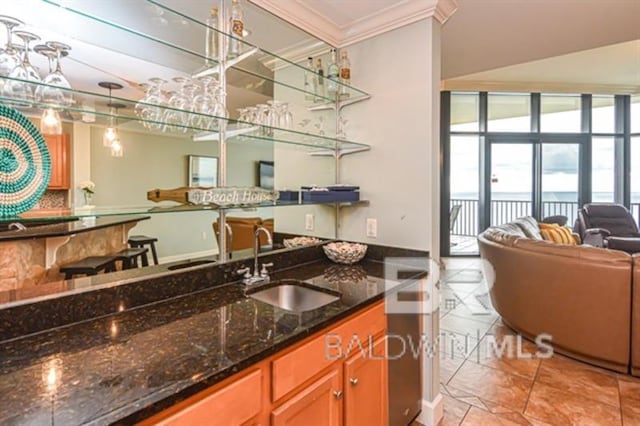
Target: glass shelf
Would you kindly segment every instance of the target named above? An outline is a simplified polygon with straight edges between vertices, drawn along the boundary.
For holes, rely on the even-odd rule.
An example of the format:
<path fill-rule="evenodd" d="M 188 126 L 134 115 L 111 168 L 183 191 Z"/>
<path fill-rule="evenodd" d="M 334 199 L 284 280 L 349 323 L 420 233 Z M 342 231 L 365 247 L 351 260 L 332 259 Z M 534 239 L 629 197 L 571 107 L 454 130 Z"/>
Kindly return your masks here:
<path fill-rule="evenodd" d="M 80 90 L 59 89 L 72 94 L 74 101 L 73 106 L 61 108 L 57 105 L 38 101 L 24 101 L 0 95 L 0 103 L 13 107 L 30 116 L 40 116 L 42 109 L 52 108 L 64 111 L 60 114 L 64 120 L 79 121 L 94 125 L 108 125 L 110 118 L 117 119 L 118 129 L 142 132 L 148 132 L 170 137 L 188 137 L 196 141 L 218 141 L 218 133 L 205 123 L 225 121 L 228 130 L 227 141 L 232 143 L 251 141 L 263 143 L 273 143 L 293 145 L 315 152 L 320 152 L 361 149 L 369 149 L 369 145 L 291 130 L 265 126 L 257 126 L 248 122 L 195 113 L 165 106 L 143 103 L 120 97 Z M 159 109 L 164 117 L 168 113 L 197 118 L 188 125 L 179 125 L 171 123 L 164 119 L 152 120 L 139 118 L 135 113 L 137 105 Z M 0 76 L 0 85 L 16 82 L 29 84 L 35 87 L 40 86 L 53 87 L 48 85 Z M 117 113 L 109 107 L 110 102 L 120 104 Z M 175 129 L 173 131 L 162 131 L 163 128 Z"/>
<path fill-rule="evenodd" d="M 208 68 L 213 73 L 219 72 L 219 64 L 216 58 L 207 57 L 204 52 L 204 43 L 207 25 L 201 21 L 185 14 L 159 0 L 142 0 L 138 1 L 120 0 L 39 0 L 51 9 L 52 15 L 67 27 L 86 28 L 88 20 L 96 25 L 93 31 L 73 34 L 75 39 L 168 68 L 190 75 L 200 75 Z M 241 53 L 255 52 L 229 67 L 228 83 L 248 90 L 263 86 L 265 80 L 313 96 L 321 102 L 333 102 L 336 98 L 328 95 L 320 96 L 304 89 L 304 74 L 310 72 L 317 77 L 314 71 L 240 39 Z M 343 98 L 367 96 L 366 92 L 336 80 L 343 93 Z M 286 81 L 277 80 L 271 64 L 291 66 L 293 73 Z M 230 39 L 235 37 L 210 28 Z M 29 23 L 29 16 L 17 16 Z M 54 29 L 65 30 L 50 24 Z"/>
<path fill-rule="evenodd" d="M 314 202 L 280 201 L 249 206 L 231 206 L 222 208 L 214 206 L 192 205 L 158 204 L 152 205 L 130 206 L 80 207 L 68 209 L 62 209 L 58 211 L 49 210 L 42 212 L 33 211 L 25 213 L 17 217 L 10 217 L 0 218 L 0 223 L 23 222 L 28 225 L 29 222 L 37 222 L 42 220 L 63 222 L 67 218 L 99 217 L 106 216 L 139 215 L 150 215 L 170 213 L 208 211 L 216 212 L 221 210 L 230 211 L 252 211 L 258 208 L 287 207 L 298 206 L 319 205 L 334 206 L 338 205 L 346 207 L 368 205 L 370 201 L 364 200 L 349 202 Z"/>

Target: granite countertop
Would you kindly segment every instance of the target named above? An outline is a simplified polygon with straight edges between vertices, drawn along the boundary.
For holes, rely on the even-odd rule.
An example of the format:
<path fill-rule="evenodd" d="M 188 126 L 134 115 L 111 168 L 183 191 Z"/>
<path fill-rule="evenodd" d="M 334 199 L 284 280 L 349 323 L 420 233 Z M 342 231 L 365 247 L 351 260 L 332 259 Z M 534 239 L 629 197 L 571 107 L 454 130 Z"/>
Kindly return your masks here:
<path fill-rule="evenodd" d="M 72 217 L 64 218 L 66 221 L 59 219 L 54 220 L 55 223 L 29 227 L 29 223 L 37 220 L 35 219 L 23 220 L 17 219 L 10 222 L 20 222 L 26 225 L 28 229 L 22 230 L 16 230 L 0 232 L 0 242 L 21 240 L 26 239 L 53 237 L 63 236 L 85 232 L 107 227 L 133 222 L 150 219 L 150 216 L 136 215 L 123 215 L 119 216 L 109 216 L 85 218 L 80 219 Z M 8 222 L 4 219 L 2 222 Z"/>
<path fill-rule="evenodd" d="M 367 260 L 353 266 L 338 266 L 326 260 L 319 260 L 311 263 L 274 273 L 271 281 L 286 278 L 301 279 L 320 287 L 340 291 L 341 299 L 318 309 L 300 314 L 295 314 L 245 296 L 244 284 L 237 283 L 226 284 L 95 319 L 2 342 L 0 348 L 0 424 L 108 424 L 116 422 L 131 423 L 152 415 L 196 393 L 382 298 L 385 292 L 383 263 Z"/>

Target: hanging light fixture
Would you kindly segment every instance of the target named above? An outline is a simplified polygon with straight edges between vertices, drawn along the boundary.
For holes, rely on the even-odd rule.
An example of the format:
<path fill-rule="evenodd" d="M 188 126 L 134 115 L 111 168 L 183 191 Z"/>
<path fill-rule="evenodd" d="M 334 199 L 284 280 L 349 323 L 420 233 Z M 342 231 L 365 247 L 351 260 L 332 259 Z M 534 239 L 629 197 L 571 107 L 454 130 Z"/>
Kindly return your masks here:
<path fill-rule="evenodd" d="M 109 148 L 112 157 L 123 157 L 123 149 L 122 142 L 119 135 L 117 124 L 118 110 L 126 108 L 126 105 L 112 102 L 112 90 L 119 90 L 124 87 L 118 83 L 112 82 L 99 82 L 98 85 L 109 90 L 109 102 L 107 105 L 109 108 L 109 124 L 103 135 L 103 146 Z"/>
<path fill-rule="evenodd" d="M 109 106 L 109 124 L 105 131 L 103 135 L 103 147 L 111 148 L 113 142 L 119 139 L 117 128 L 114 117 L 117 116 L 117 109 L 122 104 L 114 104 L 111 99 L 112 95 L 112 90 L 119 90 L 123 88 L 121 84 L 113 82 L 99 82 L 98 85 L 109 90 L 109 103 L 106 105 Z"/>
<path fill-rule="evenodd" d="M 40 122 L 40 130 L 42 134 L 54 135 L 58 135 L 62 134 L 62 124 L 60 114 L 54 108 L 48 108 L 43 111 Z"/>

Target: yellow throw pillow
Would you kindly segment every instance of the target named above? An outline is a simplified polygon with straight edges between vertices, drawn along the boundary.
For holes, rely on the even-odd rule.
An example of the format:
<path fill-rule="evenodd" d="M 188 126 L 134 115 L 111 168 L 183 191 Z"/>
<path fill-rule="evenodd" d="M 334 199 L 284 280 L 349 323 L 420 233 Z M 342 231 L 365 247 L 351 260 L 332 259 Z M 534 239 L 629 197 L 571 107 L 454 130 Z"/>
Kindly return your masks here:
<path fill-rule="evenodd" d="M 578 244 L 570 228 L 558 225 L 559 224 L 550 224 L 540 223 L 539 226 L 541 235 L 543 239 L 559 244 L 574 245 Z"/>

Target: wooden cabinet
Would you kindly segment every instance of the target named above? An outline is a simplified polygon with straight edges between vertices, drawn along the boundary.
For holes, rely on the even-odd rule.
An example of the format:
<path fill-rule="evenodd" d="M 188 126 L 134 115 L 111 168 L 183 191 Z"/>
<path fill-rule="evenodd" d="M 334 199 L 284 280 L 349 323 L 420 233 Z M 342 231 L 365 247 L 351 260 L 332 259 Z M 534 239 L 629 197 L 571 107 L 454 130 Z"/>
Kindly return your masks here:
<path fill-rule="evenodd" d="M 145 421 L 141 425 L 161 425 L 266 426 L 380 426 L 387 425 L 388 384 L 387 380 L 386 339 L 386 317 L 382 301 L 262 361 L 251 368 L 251 372 L 241 372 Z"/>
<path fill-rule="evenodd" d="M 66 135 L 44 135 L 45 141 L 49 150 L 51 161 L 51 177 L 49 182 L 48 189 L 55 190 L 68 190 L 70 186 L 70 154 L 69 137 Z"/>
<path fill-rule="evenodd" d="M 187 400 L 180 406 L 175 408 L 172 413 L 161 420 L 155 420 L 147 424 L 167 426 L 214 425 L 231 425 L 254 424 L 251 420 L 260 414 L 261 410 L 262 395 L 261 391 L 262 383 L 262 370 L 257 370 L 220 388 L 205 396 L 196 394 L 196 401 Z"/>
<path fill-rule="evenodd" d="M 364 351 L 358 351 L 344 363 L 345 425 L 350 426 L 366 425 L 371 426 L 383 426 L 387 424 L 387 410 L 388 392 L 387 379 L 386 340 L 383 336 L 378 339 L 371 348 Z"/>
<path fill-rule="evenodd" d="M 319 379 L 299 392 L 293 397 L 272 412 L 272 426 L 308 426 L 312 425 L 337 426 L 341 424 L 343 395 L 341 375 L 339 368 L 335 367 Z"/>

